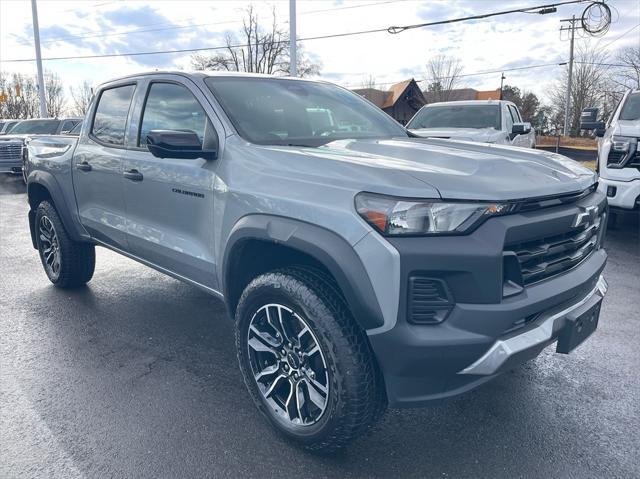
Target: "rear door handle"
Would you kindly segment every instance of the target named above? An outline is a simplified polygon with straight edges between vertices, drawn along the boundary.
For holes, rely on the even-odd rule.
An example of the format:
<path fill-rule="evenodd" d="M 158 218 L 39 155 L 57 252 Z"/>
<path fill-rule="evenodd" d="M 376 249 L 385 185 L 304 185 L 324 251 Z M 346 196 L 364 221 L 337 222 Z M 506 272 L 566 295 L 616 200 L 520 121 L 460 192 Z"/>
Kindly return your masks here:
<path fill-rule="evenodd" d="M 77 164 L 76 167 L 78 170 L 85 171 L 91 171 L 92 169 L 92 167 L 88 162 L 84 161 L 82 162 Z"/>
<path fill-rule="evenodd" d="M 139 171 L 135 169 L 124 171 L 123 176 L 126 178 L 132 181 L 142 181 L 143 179 L 143 174 L 139 172 Z"/>

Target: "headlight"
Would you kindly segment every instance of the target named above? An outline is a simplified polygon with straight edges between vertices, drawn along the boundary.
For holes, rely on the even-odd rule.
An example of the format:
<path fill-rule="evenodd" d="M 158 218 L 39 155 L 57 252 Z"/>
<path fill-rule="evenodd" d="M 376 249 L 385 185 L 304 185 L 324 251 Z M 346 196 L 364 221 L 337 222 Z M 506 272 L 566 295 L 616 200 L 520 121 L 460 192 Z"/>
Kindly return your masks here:
<path fill-rule="evenodd" d="M 614 135 L 611 140 L 612 144 L 611 149 L 616 152 L 627 153 L 633 149 L 634 149 L 637 142 L 637 139 L 633 137 L 619 136 Z"/>
<path fill-rule="evenodd" d="M 415 200 L 368 193 L 359 193 L 355 199 L 356 210 L 362 218 L 382 234 L 390 236 L 411 235 L 429 235 L 462 234 L 468 232 L 478 225 L 488 217 L 505 214 L 512 211 L 517 205 L 506 203 L 472 202 L 451 202 L 436 200 Z"/>

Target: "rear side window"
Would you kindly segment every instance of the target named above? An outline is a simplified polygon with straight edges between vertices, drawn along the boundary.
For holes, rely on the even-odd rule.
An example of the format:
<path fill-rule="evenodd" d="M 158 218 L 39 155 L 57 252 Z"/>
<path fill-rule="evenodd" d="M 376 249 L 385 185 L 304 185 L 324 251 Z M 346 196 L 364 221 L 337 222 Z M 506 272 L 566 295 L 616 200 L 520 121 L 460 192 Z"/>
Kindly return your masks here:
<path fill-rule="evenodd" d="M 103 91 L 98 102 L 91 132 L 95 138 L 102 142 L 109 144 L 122 146 L 124 144 L 126 124 L 130 105 L 135 89 L 135 85 L 128 85 L 109 89 Z"/>
<path fill-rule="evenodd" d="M 152 83 L 148 94 L 143 113 L 138 142 L 139 147 L 146 145 L 147 134 L 152 130 L 189 130 L 196 133 L 201 142 L 203 141 L 207 117 L 202 107 L 190 91 L 184 86 L 171 83 Z"/>

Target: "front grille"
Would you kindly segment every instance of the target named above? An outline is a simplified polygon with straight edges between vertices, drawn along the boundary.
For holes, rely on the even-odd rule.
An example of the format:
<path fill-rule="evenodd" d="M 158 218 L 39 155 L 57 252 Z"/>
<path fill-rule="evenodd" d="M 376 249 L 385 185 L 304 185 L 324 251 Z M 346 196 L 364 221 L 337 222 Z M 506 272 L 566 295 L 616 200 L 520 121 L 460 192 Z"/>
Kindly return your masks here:
<path fill-rule="evenodd" d="M 631 167 L 640 168 L 640 151 L 637 151 L 634 156 L 633 158 L 632 158 L 627 162 L 626 167 Z"/>
<path fill-rule="evenodd" d="M 631 152 L 631 157 L 625 152 L 610 150 L 607 160 L 607 166 L 614 168 L 640 168 L 640 151 Z"/>
<path fill-rule="evenodd" d="M 607 161 L 608 165 L 619 165 L 622 161 L 626 153 L 618 151 L 614 151 L 613 148 L 609 153 L 609 155 Z"/>
<path fill-rule="evenodd" d="M 0 162 L 13 162 L 21 160 L 22 147 L 22 143 L 12 143 L 14 142 L 5 144 L 0 143 Z"/>
<path fill-rule="evenodd" d="M 596 191 L 598 187 L 598 183 L 596 181 L 593 185 L 586 189 L 578 192 L 561 195 L 556 195 L 547 197 L 543 197 L 531 199 L 527 199 L 522 201 L 518 210 L 520 212 L 524 212 L 537 210 L 554 206 L 565 205 L 575 203 Z"/>
<path fill-rule="evenodd" d="M 439 279 L 415 276 L 409 278 L 409 313 L 408 318 L 410 322 L 418 324 L 433 324 L 438 323 L 444 320 L 452 306 L 452 301 L 445 282 Z"/>
<path fill-rule="evenodd" d="M 504 249 L 515 253 L 520 265 L 522 276 L 522 280 L 525 286 L 551 277 L 564 272 L 576 266 L 586 259 L 598 246 L 599 232 L 603 224 L 603 212 L 598 209 L 593 215 L 585 218 L 580 225 L 573 227 L 568 231 L 524 242 L 509 245 Z"/>

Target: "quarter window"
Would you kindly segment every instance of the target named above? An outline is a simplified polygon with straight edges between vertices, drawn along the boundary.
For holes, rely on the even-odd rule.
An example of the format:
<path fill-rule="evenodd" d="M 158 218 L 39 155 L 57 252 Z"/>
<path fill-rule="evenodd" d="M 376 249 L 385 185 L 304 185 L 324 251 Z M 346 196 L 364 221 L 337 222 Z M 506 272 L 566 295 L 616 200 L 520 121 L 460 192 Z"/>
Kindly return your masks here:
<path fill-rule="evenodd" d="M 96 111 L 91 133 L 99 140 L 105 143 L 116 145 L 124 145 L 126 123 L 131 102 L 135 89 L 135 85 L 128 85 L 109 89 L 103 91 L 100 97 Z"/>
<path fill-rule="evenodd" d="M 189 130 L 196 133 L 201 142 L 203 141 L 207 119 L 206 113 L 191 92 L 184 86 L 171 83 L 153 83 L 150 88 L 143 113 L 138 141 L 139 146 L 145 146 L 147 134 L 152 130 Z"/>

